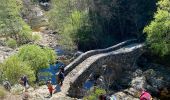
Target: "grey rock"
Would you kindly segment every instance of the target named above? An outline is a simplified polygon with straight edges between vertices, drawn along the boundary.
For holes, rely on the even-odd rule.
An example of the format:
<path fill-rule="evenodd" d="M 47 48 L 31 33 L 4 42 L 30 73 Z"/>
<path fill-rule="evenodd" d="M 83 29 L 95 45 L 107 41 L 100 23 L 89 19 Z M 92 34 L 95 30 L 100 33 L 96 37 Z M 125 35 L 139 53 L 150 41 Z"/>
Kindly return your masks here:
<path fill-rule="evenodd" d="M 138 89 L 145 88 L 147 84 L 146 82 L 146 78 L 142 76 L 143 77 L 138 77 L 134 78 L 131 82 L 131 86 L 136 89 Z"/>
<path fill-rule="evenodd" d="M 137 69 L 133 74 L 133 77 L 138 77 L 139 75 L 139 77 L 143 75 L 143 73 L 141 69 Z"/>

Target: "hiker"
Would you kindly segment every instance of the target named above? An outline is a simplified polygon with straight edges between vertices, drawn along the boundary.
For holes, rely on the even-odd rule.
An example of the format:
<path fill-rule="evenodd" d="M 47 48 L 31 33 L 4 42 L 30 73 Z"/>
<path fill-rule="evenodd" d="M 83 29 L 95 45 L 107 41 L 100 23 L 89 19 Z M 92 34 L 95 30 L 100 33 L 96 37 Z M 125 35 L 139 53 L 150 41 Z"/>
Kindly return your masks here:
<path fill-rule="evenodd" d="M 51 82 L 52 81 L 47 81 L 47 85 L 51 98 L 52 96 L 53 92 L 54 88 L 53 90 L 53 86 Z"/>
<path fill-rule="evenodd" d="M 65 66 L 61 65 L 60 70 L 63 74 L 64 72 L 64 67 Z"/>
<path fill-rule="evenodd" d="M 59 74 L 57 76 L 57 81 L 60 86 L 62 86 L 64 78 L 64 68 L 65 67 L 61 66 L 59 72 Z"/>
<path fill-rule="evenodd" d="M 60 71 L 57 77 L 58 79 L 58 83 L 61 87 L 62 86 L 64 78 L 64 73 L 63 73 Z"/>
<path fill-rule="evenodd" d="M 6 78 L 4 82 L 3 80 L 3 85 L 6 90 L 10 91 L 11 87 L 11 85 L 7 78 Z"/>
<path fill-rule="evenodd" d="M 26 78 L 26 75 L 25 75 L 21 77 L 20 80 L 20 84 L 24 86 L 26 88 L 24 89 L 29 88 L 27 76 Z"/>
<path fill-rule="evenodd" d="M 152 96 L 147 92 L 143 89 L 140 89 L 140 100 L 152 100 Z"/>

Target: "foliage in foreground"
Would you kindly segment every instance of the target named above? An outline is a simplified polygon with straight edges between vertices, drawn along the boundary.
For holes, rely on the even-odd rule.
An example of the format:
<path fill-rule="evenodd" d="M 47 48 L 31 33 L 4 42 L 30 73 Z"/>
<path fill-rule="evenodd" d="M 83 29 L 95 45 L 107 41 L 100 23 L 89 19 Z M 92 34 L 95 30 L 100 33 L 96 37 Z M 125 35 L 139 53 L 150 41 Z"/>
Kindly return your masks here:
<path fill-rule="evenodd" d="M 10 57 L 0 66 L 1 67 L 0 70 L 0 76 L 4 79 L 6 78 L 13 84 L 17 83 L 19 78 L 24 75 L 26 75 L 28 78 L 30 83 L 32 83 L 37 78 L 37 74 L 39 70 L 43 68 L 47 68 L 49 65 L 54 63 L 56 59 L 56 55 L 55 53 L 52 49 L 45 47 L 46 48 L 42 48 L 37 45 L 25 45 L 20 48 L 18 53 L 17 54 Z"/>
<path fill-rule="evenodd" d="M 154 53 L 160 56 L 165 56 L 170 55 L 170 0 L 160 0 L 158 4 L 159 6 L 158 5 L 158 10 L 154 17 L 155 18 L 147 27 L 146 26 L 144 30 L 147 34 L 148 33 L 147 41 L 150 45 L 150 47 L 153 52 Z"/>
<path fill-rule="evenodd" d="M 100 88 L 97 88 L 93 91 L 89 91 L 89 94 L 91 94 L 83 98 L 83 100 L 98 100 L 99 95 L 103 95 L 107 93 L 106 92 L 105 90 Z"/>
<path fill-rule="evenodd" d="M 31 68 L 30 65 L 25 62 L 24 62 L 18 57 L 16 56 L 18 55 L 14 55 L 10 57 L 2 64 L 3 78 L 7 78 L 10 82 L 11 83 L 13 84 L 18 83 L 19 78 L 24 75 L 28 75 L 27 76 L 30 82 L 33 82 L 35 80 L 35 76 L 34 72 Z"/>

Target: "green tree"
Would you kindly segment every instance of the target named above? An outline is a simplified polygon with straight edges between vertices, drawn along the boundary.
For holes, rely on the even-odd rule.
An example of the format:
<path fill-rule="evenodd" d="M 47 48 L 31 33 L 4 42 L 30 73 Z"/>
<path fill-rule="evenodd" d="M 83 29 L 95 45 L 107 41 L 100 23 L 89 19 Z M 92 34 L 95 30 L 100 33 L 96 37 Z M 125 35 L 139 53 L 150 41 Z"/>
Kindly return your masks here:
<path fill-rule="evenodd" d="M 52 64 L 55 63 L 56 57 L 55 52 L 52 50 L 48 48 L 44 48 L 46 49 L 40 47 L 37 45 L 25 45 L 21 47 L 17 55 L 19 55 L 17 56 L 23 60 L 21 61 L 28 63 L 34 71 L 36 75 L 37 78 L 37 74 L 40 69 L 46 68 L 50 65 L 48 64 Z"/>
<path fill-rule="evenodd" d="M 66 20 L 70 15 L 73 7 L 73 3 L 72 2 L 76 1 L 74 0 L 63 0 L 65 1 L 61 0 L 51 0 L 52 2 L 52 8 L 48 14 L 48 18 L 49 18 L 50 25 L 53 29 L 58 31 L 59 32 L 63 30 L 64 22 L 65 24 Z"/>
<path fill-rule="evenodd" d="M 32 70 L 30 65 L 25 62 L 23 62 L 20 58 L 15 55 L 13 56 L 12 56 L 5 61 L 2 65 L 1 68 L 2 66 L 3 75 L 2 73 L 3 77 L 3 78 L 7 78 L 12 84 L 18 83 L 19 78 L 24 75 L 27 75 L 28 78 L 30 83 L 34 81 L 35 81 L 35 75 L 33 70 Z"/>
<path fill-rule="evenodd" d="M 63 36 L 64 34 L 63 38 L 66 34 L 66 37 L 69 37 L 66 39 L 70 38 L 71 42 L 65 41 L 64 40 L 65 44 L 66 44 L 70 45 L 72 42 L 72 46 L 70 47 L 74 47 L 74 45 L 84 45 L 82 46 L 87 47 L 89 45 L 90 41 L 93 41 L 94 40 L 93 37 L 91 26 L 88 18 L 88 14 L 86 12 L 82 12 L 78 11 L 75 10 L 75 12 L 74 10 L 68 19 L 66 24 L 65 22 L 62 33 Z"/>
<path fill-rule="evenodd" d="M 52 8 L 54 8 L 49 12 L 48 17 L 49 15 L 49 20 L 52 26 L 51 27 L 60 33 L 62 38 L 60 42 L 66 49 L 74 49 L 78 47 L 80 47 L 84 49 L 88 47 L 91 44 L 95 45 L 96 40 L 97 40 L 95 35 L 96 35 L 92 29 L 91 23 L 88 15 L 88 11 L 85 6 L 86 6 L 86 4 L 82 5 L 82 3 L 76 0 L 64 0 L 66 1 L 58 0 L 52 0 L 52 4 L 53 4 Z M 84 2 L 83 0 L 82 2 Z M 80 6 L 81 4 L 81 8 Z M 68 41 L 65 41 L 66 40 Z"/>
<path fill-rule="evenodd" d="M 158 10 L 154 17 L 154 19 L 149 25 L 145 27 L 144 32 L 146 32 L 148 34 L 147 41 L 150 45 L 151 50 L 156 54 L 160 56 L 165 56 L 170 55 L 170 1 L 168 0 L 160 0 L 158 4 Z"/>
<path fill-rule="evenodd" d="M 50 49 L 52 48 L 44 47 L 46 48 L 43 48 L 45 53 L 46 53 L 49 60 L 48 59 L 49 63 L 50 64 L 54 64 L 56 61 L 57 56 L 54 50 Z"/>

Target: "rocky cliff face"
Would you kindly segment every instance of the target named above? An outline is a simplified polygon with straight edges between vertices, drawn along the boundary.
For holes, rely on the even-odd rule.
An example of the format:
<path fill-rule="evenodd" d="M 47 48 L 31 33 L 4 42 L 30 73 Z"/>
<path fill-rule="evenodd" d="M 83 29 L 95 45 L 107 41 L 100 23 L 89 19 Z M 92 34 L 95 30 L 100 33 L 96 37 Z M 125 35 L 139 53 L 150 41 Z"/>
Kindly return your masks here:
<path fill-rule="evenodd" d="M 146 65 L 141 68 L 142 67 L 136 66 L 133 70 L 129 71 L 126 71 L 122 73 L 120 78 L 115 81 L 114 80 L 113 87 L 111 90 L 116 97 L 121 100 L 121 99 L 134 100 L 139 98 L 139 94 L 138 89 L 141 88 L 142 88 L 151 93 L 155 100 L 159 99 L 157 100 L 161 99 L 161 100 L 170 98 L 170 79 L 169 77 L 170 73 L 170 69 L 159 65 L 153 64 L 148 64 L 148 66 Z"/>

